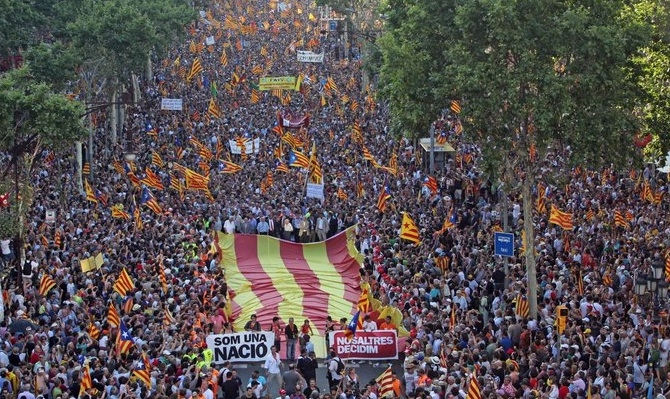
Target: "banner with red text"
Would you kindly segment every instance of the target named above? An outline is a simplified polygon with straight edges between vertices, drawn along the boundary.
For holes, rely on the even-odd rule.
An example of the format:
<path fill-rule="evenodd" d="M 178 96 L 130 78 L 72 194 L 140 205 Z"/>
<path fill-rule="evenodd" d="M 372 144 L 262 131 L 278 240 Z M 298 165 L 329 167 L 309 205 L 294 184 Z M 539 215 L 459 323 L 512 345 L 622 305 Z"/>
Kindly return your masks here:
<path fill-rule="evenodd" d="M 395 330 L 377 330 L 375 331 L 357 331 L 354 337 L 350 340 L 344 335 L 344 331 L 338 331 L 330 332 L 330 342 L 339 357 L 344 360 L 355 359 L 398 359 L 397 334 Z"/>

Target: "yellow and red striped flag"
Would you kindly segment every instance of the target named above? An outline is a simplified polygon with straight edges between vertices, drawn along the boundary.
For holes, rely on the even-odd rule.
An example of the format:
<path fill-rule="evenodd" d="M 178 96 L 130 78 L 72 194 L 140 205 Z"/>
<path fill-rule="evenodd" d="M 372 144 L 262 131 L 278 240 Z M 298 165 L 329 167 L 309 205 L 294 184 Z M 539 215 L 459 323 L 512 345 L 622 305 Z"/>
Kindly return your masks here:
<path fill-rule="evenodd" d="M 222 116 L 222 112 L 218 105 L 216 103 L 214 99 L 215 98 L 210 98 L 207 111 L 208 115 L 214 118 L 220 119 Z"/>
<path fill-rule="evenodd" d="M 402 219 L 400 237 L 401 239 L 405 239 L 412 242 L 416 244 L 420 244 L 420 236 L 418 228 L 416 224 L 413 220 L 409 215 L 409 214 L 405 212 Z"/>
<path fill-rule="evenodd" d="M 629 227 L 630 227 L 630 225 L 628 221 L 624 215 L 621 211 L 617 209 L 614 214 L 614 225 L 625 229 Z"/>
<path fill-rule="evenodd" d="M 52 289 L 56 286 L 56 282 L 49 276 L 45 273 L 41 278 L 39 287 L 38 292 L 40 296 L 45 297 L 51 289 Z"/>
<path fill-rule="evenodd" d="M 226 266 L 226 279 L 229 289 L 236 294 L 230 299 L 232 312 L 236 315 L 233 328 L 241 331 L 252 313 L 256 314 L 260 323 L 270 325 L 273 317 L 308 319 L 315 325 L 324 325 L 329 314 L 322 309 L 328 309 L 333 314 L 353 314 L 360 294 L 360 282 L 359 267 L 362 257 L 350 243 L 355 237 L 355 227 L 351 227 L 325 241 L 307 244 L 298 244 L 263 235 L 235 235 L 216 233 L 213 247 L 222 257 L 222 261 Z M 263 277 L 268 284 L 251 284 L 247 282 Z M 279 292 L 282 296 L 283 302 L 273 300 Z M 317 337 L 323 338 L 323 332 L 315 331 Z M 284 307 L 281 303 L 291 303 L 290 307 Z"/>
<path fill-rule="evenodd" d="M 189 72 L 186 79 L 190 82 L 197 74 L 202 72 L 203 68 L 201 62 L 199 58 L 196 58 L 193 63 Z"/>
<path fill-rule="evenodd" d="M 563 212 L 559 210 L 556 206 L 552 205 L 550 215 L 549 222 L 557 225 L 565 230 L 572 230 L 573 228 L 572 213 Z"/>
<path fill-rule="evenodd" d="M 479 384 L 477 380 L 476 372 L 473 372 L 470 378 L 468 389 L 467 396 L 468 399 L 480 399 L 482 398 L 481 391 Z"/>
<path fill-rule="evenodd" d="M 101 331 L 95 324 L 91 323 L 90 322 L 88 329 L 88 333 L 91 338 L 95 340 L 99 339 L 101 332 Z"/>
<path fill-rule="evenodd" d="M 221 65 L 225 67 L 226 66 L 228 65 L 228 57 L 225 49 L 224 48 L 220 57 L 220 61 Z"/>
<path fill-rule="evenodd" d="M 368 313 L 372 311 L 372 305 L 370 299 L 370 294 L 367 288 L 363 288 L 365 289 L 362 289 L 357 304 L 357 310 L 366 313 Z"/>
<path fill-rule="evenodd" d="M 162 179 L 147 166 L 145 169 L 145 178 L 140 181 L 149 187 L 154 188 L 158 190 L 164 190 L 164 186 L 162 182 Z"/>
<path fill-rule="evenodd" d="M 450 110 L 455 114 L 459 114 L 461 111 L 461 107 L 459 101 L 455 100 L 452 100 L 450 104 Z"/>
<path fill-rule="evenodd" d="M 344 201 L 348 199 L 348 195 L 347 194 L 342 188 L 343 187 L 339 187 L 337 192 L 336 195 L 339 199 Z"/>
<path fill-rule="evenodd" d="M 169 309 L 166 308 L 164 312 L 163 324 L 166 326 L 170 326 L 176 324 L 176 321 Z"/>
<path fill-rule="evenodd" d="M 93 388 L 92 380 L 88 363 L 86 363 L 83 368 L 83 370 L 80 385 L 80 394 L 92 388 Z"/>
<path fill-rule="evenodd" d="M 376 378 L 376 381 L 379 386 L 379 390 L 378 393 L 380 398 L 393 397 L 394 395 L 393 382 L 393 378 L 392 367 L 388 367 L 382 374 Z"/>
<path fill-rule="evenodd" d="M 113 286 L 113 290 L 121 295 L 125 297 L 128 291 L 129 291 L 135 287 L 134 283 L 131 277 L 125 268 L 123 268 Z"/>
<path fill-rule="evenodd" d="M 98 200 L 90 184 L 86 178 L 84 181 L 84 183 L 86 196 L 86 200 L 97 204 Z"/>
<path fill-rule="evenodd" d="M 107 323 L 112 327 L 118 328 L 120 325 L 120 316 L 116 308 L 113 303 L 110 302 L 108 307 L 107 318 Z"/>
<path fill-rule="evenodd" d="M 518 294 L 516 298 L 516 304 L 515 311 L 516 315 L 522 318 L 526 318 L 529 317 L 530 312 L 529 308 L 529 304 L 528 300 L 524 295 Z"/>
<path fill-rule="evenodd" d="M 164 163 L 161 157 L 156 151 L 152 151 L 152 164 L 160 168 L 163 168 L 165 164 Z"/>

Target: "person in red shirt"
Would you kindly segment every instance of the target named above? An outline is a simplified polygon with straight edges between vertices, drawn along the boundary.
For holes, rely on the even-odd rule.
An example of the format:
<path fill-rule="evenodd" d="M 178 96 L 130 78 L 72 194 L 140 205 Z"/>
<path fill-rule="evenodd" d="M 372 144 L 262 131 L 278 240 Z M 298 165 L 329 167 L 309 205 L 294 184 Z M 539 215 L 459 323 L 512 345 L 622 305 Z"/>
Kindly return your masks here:
<path fill-rule="evenodd" d="M 559 396 L 558 394 L 559 399 L 563 399 L 567 398 L 570 394 L 569 387 L 569 383 L 567 379 L 566 378 L 562 378 L 561 380 L 561 384 L 559 390 Z"/>
<path fill-rule="evenodd" d="M 393 323 L 391 318 L 390 316 L 386 316 L 385 321 L 381 324 L 380 329 L 383 330 L 396 330 L 397 332 L 397 326 Z"/>

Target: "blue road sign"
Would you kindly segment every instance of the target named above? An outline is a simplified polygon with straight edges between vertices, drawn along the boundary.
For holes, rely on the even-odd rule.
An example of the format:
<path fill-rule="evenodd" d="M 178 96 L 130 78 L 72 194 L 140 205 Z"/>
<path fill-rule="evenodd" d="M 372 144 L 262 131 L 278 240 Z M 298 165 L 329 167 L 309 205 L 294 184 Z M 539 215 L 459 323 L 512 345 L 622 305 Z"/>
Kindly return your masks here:
<path fill-rule="evenodd" d="M 508 233 L 496 232 L 494 235 L 494 254 L 498 256 L 503 256 L 510 257 L 514 255 L 514 233 Z"/>

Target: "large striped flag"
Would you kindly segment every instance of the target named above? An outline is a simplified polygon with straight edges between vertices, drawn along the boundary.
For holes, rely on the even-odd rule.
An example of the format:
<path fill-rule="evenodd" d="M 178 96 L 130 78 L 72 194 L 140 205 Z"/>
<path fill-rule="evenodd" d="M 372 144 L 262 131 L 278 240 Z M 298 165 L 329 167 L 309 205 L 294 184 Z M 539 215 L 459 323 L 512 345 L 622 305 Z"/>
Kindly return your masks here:
<path fill-rule="evenodd" d="M 155 214 L 160 215 L 162 214 L 162 209 L 154 196 L 149 190 L 148 188 L 144 187 L 142 193 L 140 200 L 140 205 L 144 204 L 150 208 Z"/>
<path fill-rule="evenodd" d="M 529 311 L 529 304 L 528 300 L 524 295 L 518 294 L 516 298 L 516 305 L 515 309 L 516 315 L 522 318 L 526 318 L 529 317 L 530 312 Z"/>
<path fill-rule="evenodd" d="M 160 168 L 163 168 L 165 164 L 160 155 L 156 151 L 152 151 L 152 164 Z"/>
<path fill-rule="evenodd" d="M 551 209 L 550 214 L 549 222 L 557 225 L 564 230 L 572 230 L 573 228 L 572 213 L 563 212 L 559 210 L 556 206 L 552 205 Z"/>
<path fill-rule="evenodd" d="M 305 169 L 309 169 L 309 158 L 303 152 L 297 151 L 289 150 L 289 166 L 302 168 Z"/>
<path fill-rule="evenodd" d="M 87 201 L 93 202 L 97 204 L 98 200 L 90 184 L 86 178 L 84 182 L 86 198 Z"/>
<path fill-rule="evenodd" d="M 379 392 L 378 390 L 379 397 L 383 398 L 390 397 L 394 396 L 392 368 L 388 367 L 382 374 L 376 378 L 376 381 L 379 385 Z"/>
<path fill-rule="evenodd" d="M 670 282 L 670 250 L 667 250 L 665 253 L 664 257 L 665 271 L 665 276 L 666 282 Z"/>
<path fill-rule="evenodd" d="M 261 235 L 230 235 L 217 232 L 214 248 L 221 257 L 221 266 L 225 268 L 228 287 L 236 294 L 231 300 L 231 316 L 236 331 L 242 331 L 251 314 L 256 313 L 260 324 L 270 326 L 273 317 L 277 316 L 286 321 L 291 317 L 302 320 L 309 319 L 315 326 L 325 325 L 327 315 L 353 314 L 359 298 L 360 275 L 359 268 L 362 257 L 355 248 L 355 225 L 323 242 L 301 244 Z M 315 330 L 314 341 L 316 348 L 325 348 L 324 332 Z M 266 281 L 261 285 L 251 282 Z"/>
<path fill-rule="evenodd" d="M 357 304 L 357 310 L 366 313 L 368 313 L 372 311 L 372 305 L 370 299 L 370 293 L 368 288 L 364 288 L 363 290 L 362 288 Z"/>
<path fill-rule="evenodd" d="M 120 325 L 120 316 L 116 308 L 113 303 L 110 302 L 109 306 L 108 307 L 107 319 L 107 323 L 112 327 L 118 328 Z"/>
<path fill-rule="evenodd" d="M 83 368 L 83 370 L 80 385 L 80 394 L 92 388 L 93 388 L 92 380 L 88 363 L 86 363 Z"/>
<path fill-rule="evenodd" d="M 480 399 L 482 398 L 481 391 L 479 384 L 477 380 L 476 372 L 474 372 L 470 377 L 469 385 L 467 394 L 467 398 L 470 399 Z"/>
<path fill-rule="evenodd" d="M 88 329 L 88 333 L 91 338 L 95 340 L 99 339 L 101 332 L 101 331 L 95 324 L 91 323 L 90 322 Z"/>
<path fill-rule="evenodd" d="M 617 209 L 614 214 L 614 225 L 626 229 L 630 227 L 630 224 L 626 218 L 624 214 L 624 213 Z"/>
<path fill-rule="evenodd" d="M 409 215 L 407 212 L 403 213 L 403 217 L 401 225 L 400 238 L 405 239 L 412 242 L 416 244 L 420 244 L 420 237 L 418 228 L 416 224 Z"/>
<path fill-rule="evenodd" d="M 423 185 L 429 189 L 432 194 L 433 194 L 437 193 L 438 189 L 438 183 L 435 177 L 428 175 L 424 180 Z"/>
<path fill-rule="evenodd" d="M 223 115 L 222 111 L 215 101 L 214 98 L 211 98 L 208 105 L 208 109 L 207 111 L 208 115 L 214 118 L 220 119 Z"/>
<path fill-rule="evenodd" d="M 202 72 L 203 68 L 201 62 L 199 58 L 196 58 L 193 63 L 189 72 L 186 79 L 190 82 L 198 73 Z"/>
<path fill-rule="evenodd" d="M 387 201 L 391 198 L 391 194 L 389 189 L 386 185 L 380 192 L 376 205 L 379 212 L 383 213 L 386 209 L 386 205 Z"/>
<path fill-rule="evenodd" d="M 111 214 L 112 218 L 118 218 L 126 220 L 130 220 L 130 214 L 123 209 L 123 205 L 122 204 L 118 204 L 114 206 L 113 206 L 111 210 Z"/>
<path fill-rule="evenodd" d="M 146 177 L 140 181 L 149 187 L 154 188 L 158 190 L 164 190 L 164 186 L 160 177 L 147 166 L 145 169 L 145 173 Z"/>
<path fill-rule="evenodd" d="M 145 384 L 145 386 L 149 388 L 152 386 L 151 383 L 150 368 L 151 366 L 147 358 L 146 362 L 145 359 L 147 357 L 146 353 L 142 352 L 142 358 L 135 367 L 132 373 L 138 380 Z"/>
<path fill-rule="evenodd" d="M 116 345 L 116 350 L 117 356 L 123 354 L 128 353 L 134 344 L 134 339 L 127 328 L 124 322 L 121 322 L 119 330 L 117 334 Z"/>
<path fill-rule="evenodd" d="M 55 287 L 56 283 L 51 277 L 46 274 L 44 274 L 41 278 L 38 293 L 39 291 L 39 295 L 43 297 L 47 295 L 49 291 Z"/>
<path fill-rule="evenodd" d="M 134 283 L 132 279 L 124 267 L 119 276 L 115 282 L 113 286 L 114 291 L 118 293 L 122 296 L 125 297 L 128 291 L 129 291 L 135 287 Z"/>

